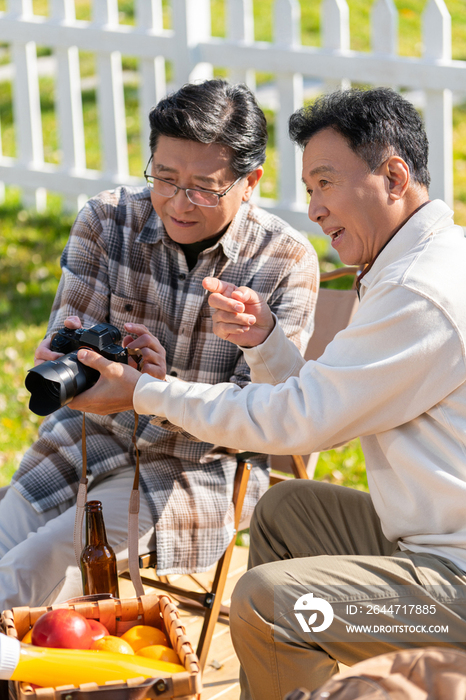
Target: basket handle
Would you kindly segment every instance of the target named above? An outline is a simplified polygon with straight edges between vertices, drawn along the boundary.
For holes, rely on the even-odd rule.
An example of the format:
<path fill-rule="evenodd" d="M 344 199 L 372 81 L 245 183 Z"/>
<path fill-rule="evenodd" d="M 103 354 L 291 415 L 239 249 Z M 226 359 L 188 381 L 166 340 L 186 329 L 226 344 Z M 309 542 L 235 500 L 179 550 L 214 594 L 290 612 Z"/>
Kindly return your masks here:
<path fill-rule="evenodd" d="M 94 688 L 86 688 L 62 690 L 55 690 L 54 695 L 54 700 L 65 700 L 71 696 L 75 699 L 79 697 L 79 700 L 142 700 L 145 698 L 173 698 L 173 681 L 169 678 L 148 678 L 132 686 L 127 684 L 114 684 L 107 686 L 101 686 Z"/>
<path fill-rule="evenodd" d="M 66 600 L 66 604 L 70 604 L 73 605 L 79 603 L 98 602 L 102 600 L 112 599 L 117 600 L 112 594 L 108 593 L 101 593 L 97 594 L 93 594 L 74 597 Z"/>

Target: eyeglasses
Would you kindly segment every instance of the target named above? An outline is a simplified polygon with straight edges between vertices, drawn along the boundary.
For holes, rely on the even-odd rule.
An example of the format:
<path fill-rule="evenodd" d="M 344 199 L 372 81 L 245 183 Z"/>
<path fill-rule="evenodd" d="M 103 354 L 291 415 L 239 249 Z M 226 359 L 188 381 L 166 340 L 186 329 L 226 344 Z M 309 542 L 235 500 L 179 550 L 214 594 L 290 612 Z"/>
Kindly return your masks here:
<path fill-rule="evenodd" d="M 217 206 L 221 197 L 225 196 L 244 176 L 237 178 L 224 192 L 220 193 L 205 190 L 201 190 L 181 187 L 158 177 L 147 174 L 147 169 L 152 159 L 152 155 L 146 166 L 144 174 L 148 186 L 150 190 L 159 195 L 165 197 L 170 198 L 176 195 L 179 190 L 183 190 L 191 203 L 198 206 L 212 208 Z"/>

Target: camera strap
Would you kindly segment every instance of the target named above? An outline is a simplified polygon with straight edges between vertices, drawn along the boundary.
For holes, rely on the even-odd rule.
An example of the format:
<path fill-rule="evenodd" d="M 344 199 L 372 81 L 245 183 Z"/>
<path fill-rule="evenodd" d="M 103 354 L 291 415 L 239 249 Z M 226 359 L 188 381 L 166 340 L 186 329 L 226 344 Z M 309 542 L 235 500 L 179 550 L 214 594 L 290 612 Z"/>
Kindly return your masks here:
<path fill-rule="evenodd" d="M 134 446 L 136 463 L 134 480 L 129 502 L 128 523 L 128 560 L 130 576 L 137 596 L 144 596 L 144 590 L 140 575 L 138 550 L 139 542 L 139 515 L 140 503 L 139 480 L 139 451 L 137 445 L 138 414 L 134 411 L 135 421 L 132 437 L 132 442 Z M 79 568 L 81 555 L 83 548 L 83 525 L 87 495 L 87 454 L 86 443 L 85 412 L 82 416 L 82 474 L 78 488 L 73 542 L 76 560 Z"/>
<path fill-rule="evenodd" d="M 80 566 L 80 558 L 83 547 L 82 535 L 85 510 L 85 506 L 87 499 L 87 486 L 88 482 L 87 473 L 87 459 L 86 442 L 85 419 L 85 414 L 83 411 L 82 418 L 82 475 L 79 483 L 77 496 L 75 522 L 73 537 L 73 541 L 76 560 L 79 568 Z"/>
<path fill-rule="evenodd" d="M 139 479 L 139 451 L 137 445 L 138 414 L 134 410 L 135 424 L 132 439 L 135 451 L 136 465 L 133 486 L 130 496 L 128 518 L 128 560 L 130 577 L 138 597 L 144 595 L 144 590 L 140 574 L 138 549 L 139 543 L 139 514 L 140 502 Z"/>

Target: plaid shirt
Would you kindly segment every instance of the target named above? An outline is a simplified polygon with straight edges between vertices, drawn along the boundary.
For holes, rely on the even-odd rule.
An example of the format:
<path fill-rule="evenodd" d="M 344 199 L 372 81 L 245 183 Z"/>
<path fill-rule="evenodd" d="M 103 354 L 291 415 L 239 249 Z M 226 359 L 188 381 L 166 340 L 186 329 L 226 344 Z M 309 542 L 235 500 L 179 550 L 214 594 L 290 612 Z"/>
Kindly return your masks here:
<path fill-rule="evenodd" d="M 303 352 L 313 328 L 313 317 L 319 280 L 317 255 L 306 239 L 281 220 L 250 204 L 243 204 L 222 238 L 199 256 L 197 264 L 190 272 L 180 246 L 169 238 L 150 201 L 148 188 L 119 188 L 90 199 L 76 219 L 61 260 L 62 276 L 50 317 L 48 335 L 62 327 L 66 316 L 77 315 L 85 328 L 100 322 L 109 322 L 122 331 L 125 322 L 144 323 L 166 350 L 167 374 L 187 380 L 213 384 L 230 381 L 242 386 L 250 381 L 249 370 L 240 348 L 213 335 L 208 295 L 201 284 L 204 277 L 213 276 L 232 283 L 251 287 L 264 295 L 287 334 Z M 165 424 L 151 425 L 149 416 L 139 416 L 138 443 L 140 454 L 141 486 L 150 505 L 156 527 L 158 574 L 206 571 L 218 560 L 233 535 L 232 491 L 237 458 L 219 446 L 199 442 Z M 48 417 L 41 426 L 38 440 L 26 454 L 13 480 L 16 489 L 41 512 L 75 496 L 82 468 L 81 441 L 81 415 L 65 407 Z M 136 463 L 131 437 L 134 426 L 133 411 L 103 417 L 87 414 L 86 422 L 89 483 L 120 467 Z M 248 517 L 268 484 L 267 457 L 255 458 L 242 515 Z"/>

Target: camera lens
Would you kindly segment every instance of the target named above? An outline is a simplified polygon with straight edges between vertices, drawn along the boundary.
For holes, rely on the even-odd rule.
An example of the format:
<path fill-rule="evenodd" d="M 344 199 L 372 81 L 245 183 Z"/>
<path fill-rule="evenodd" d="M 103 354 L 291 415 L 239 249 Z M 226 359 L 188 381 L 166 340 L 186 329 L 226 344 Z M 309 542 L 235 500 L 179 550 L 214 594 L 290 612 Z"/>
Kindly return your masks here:
<path fill-rule="evenodd" d="M 77 359 L 77 353 L 73 352 L 58 359 L 40 364 L 29 371 L 25 381 L 26 388 L 30 391 L 31 395 L 29 406 L 30 410 L 39 416 L 46 416 L 68 403 L 78 394 L 93 386 L 100 376 L 97 371 L 80 363 Z"/>
<path fill-rule="evenodd" d="M 26 388 L 30 391 L 31 395 L 29 406 L 30 410 L 39 415 L 48 415 L 61 406 L 60 397 L 60 383 L 44 376 L 35 369 L 29 371 L 25 381 Z"/>

